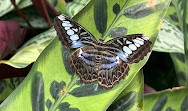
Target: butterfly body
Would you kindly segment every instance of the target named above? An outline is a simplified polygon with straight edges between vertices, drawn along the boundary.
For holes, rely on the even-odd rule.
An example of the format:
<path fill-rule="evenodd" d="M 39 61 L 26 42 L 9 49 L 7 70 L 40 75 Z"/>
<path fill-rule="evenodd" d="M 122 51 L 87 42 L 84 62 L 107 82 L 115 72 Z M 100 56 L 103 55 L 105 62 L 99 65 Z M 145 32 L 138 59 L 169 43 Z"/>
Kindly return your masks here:
<path fill-rule="evenodd" d="M 98 42 L 93 35 L 75 21 L 65 16 L 61 15 L 57 17 L 56 16 L 54 23 L 54 27 L 56 30 L 59 37 L 59 38 L 63 44 L 63 45 L 69 49 L 78 49 L 72 53 L 69 58 L 71 67 L 75 70 L 76 74 L 80 77 L 80 81 L 84 83 L 90 83 L 96 81 L 98 81 L 99 86 L 100 86 L 106 89 L 110 89 L 121 80 L 125 78 L 128 74 L 130 69 L 129 68 L 128 64 L 136 63 L 143 59 L 147 54 L 150 50 L 150 49 L 152 42 L 148 39 L 150 38 L 142 34 L 137 34 L 127 35 L 122 37 L 118 37 L 110 40 L 106 42 L 102 42 L 105 40 L 100 38 Z"/>

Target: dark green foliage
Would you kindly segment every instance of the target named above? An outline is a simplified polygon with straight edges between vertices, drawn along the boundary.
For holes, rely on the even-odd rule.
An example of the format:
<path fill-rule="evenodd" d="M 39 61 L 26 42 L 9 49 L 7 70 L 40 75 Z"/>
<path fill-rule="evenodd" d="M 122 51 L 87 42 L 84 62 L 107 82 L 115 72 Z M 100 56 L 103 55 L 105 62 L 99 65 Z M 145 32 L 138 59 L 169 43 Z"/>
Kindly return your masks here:
<path fill-rule="evenodd" d="M 51 84 L 50 91 L 52 97 L 56 100 L 58 99 L 60 95 L 60 91 L 62 90 L 65 85 L 66 87 L 66 83 L 63 81 L 60 83 L 58 83 L 58 82 L 54 80 Z"/>
<path fill-rule="evenodd" d="M 49 110 L 52 104 L 51 100 L 48 99 L 46 102 L 46 106 Z"/>
<path fill-rule="evenodd" d="M 71 68 L 69 60 L 70 53 L 68 49 L 64 47 L 66 46 L 62 45 L 62 49 L 63 63 L 65 64 L 65 68 L 68 73 L 68 74 L 73 75 L 75 74 L 74 70 Z"/>
<path fill-rule="evenodd" d="M 67 102 L 63 102 L 65 103 L 61 103 L 58 108 L 59 109 L 61 110 L 59 111 L 81 111 L 77 108 L 69 108 L 70 106 L 71 105 Z"/>
<path fill-rule="evenodd" d="M 32 88 L 31 86 L 32 90 L 31 94 L 32 106 L 32 111 L 44 111 L 44 84 L 42 74 L 39 72 L 37 72 L 34 77 L 32 83 Z"/>
<path fill-rule="evenodd" d="M 152 111 L 161 111 L 165 105 L 167 101 L 167 97 L 164 93 L 164 95 L 161 95 L 155 104 L 152 109 Z"/>
<path fill-rule="evenodd" d="M 103 35 L 106 30 L 107 24 L 107 5 L 106 0 L 97 0 L 95 5 L 94 6 L 94 18 L 96 27 L 99 32 Z"/>
<path fill-rule="evenodd" d="M 183 101 L 181 105 L 181 111 L 188 111 L 188 96 L 186 96 Z"/>
<path fill-rule="evenodd" d="M 153 9 L 152 5 L 149 7 L 147 7 L 148 2 L 146 2 L 136 5 L 130 7 L 125 10 L 123 14 L 124 15 L 128 18 L 135 19 L 137 19 L 145 17 L 156 12 L 156 11 L 163 10 L 164 6 L 163 2 L 159 2 L 155 4 L 155 9 Z"/>
<path fill-rule="evenodd" d="M 123 96 L 116 102 L 109 107 L 107 111 L 128 111 L 132 107 L 138 103 L 135 103 L 135 99 L 137 99 L 138 94 L 136 92 L 132 91 Z"/>
<path fill-rule="evenodd" d="M 109 37 L 110 36 L 115 38 L 116 37 L 121 37 L 126 35 L 128 30 L 126 28 L 122 27 L 116 27 L 112 29 L 111 29 L 109 33 Z"/>
<path fill-rule="evenodd" d="M 119 4 L 116 3 L 113 7 L 113 11 L 116 15 L 120 12 L 120 8 Z"/>
<path fill-rule="evenodd" d="M 87 84 L 84 85 L 76 88 L 71 91 L 70 94 L 71 94 L 76 97 L 82 97 L 96 95 L 103 93 L 107 92 L 106 91 L 106 90 L 99 87 L 98 88 L 98 83 L 94 82 L 93 83 Z"/>

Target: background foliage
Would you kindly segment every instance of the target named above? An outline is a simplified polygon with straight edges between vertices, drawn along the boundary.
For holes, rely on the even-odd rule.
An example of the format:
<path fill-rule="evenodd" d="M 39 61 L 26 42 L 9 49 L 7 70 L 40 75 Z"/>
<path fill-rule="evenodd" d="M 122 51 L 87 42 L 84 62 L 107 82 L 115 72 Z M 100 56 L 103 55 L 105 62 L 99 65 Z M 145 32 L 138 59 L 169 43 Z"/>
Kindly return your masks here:
<path fill-rule="evenodd" d="M 84 110 L 126 110 L 136 111 L 134 110 L 158 111 L 162 110 L 167 111 L 188 111 L 188 103 L 187 80 L 188 74 L 186 70 L 187 57 L 186 50 L 186 45 L 187 23 L 188 19 L 185 13 L 187 9 L 186 0 L 141 0 L 137 1 L 133 0 L 116 0 L 112 1 L 108 0 L 66 0 L 50 0 L 46 1 L 40 0 L 1 0 L 0 3 L 0 59 L 0 102 L 0 111 L 9 110 L 32 110 L 36 111 L 41 110 L 55 110 L 56 108 L 61 111 L 64 110 L 71 110 L 75 111 Z M 72 52 L 63 47 L 56 36 L 56 33 L 52 26 L 53 18 L 61 13 L 71 17 L 87 29 L 97 38 L 103 36 L 107 36 L 106 41 L 112 38 L 110 34 L 114 37 L 128 34 L 143 33 L 151 38 L 153 45 L 151 56 L 148 55 L 145 59 L 137 64 L 130 65 L 131 70 L 128 76 L 111 90 L 105 90 L 98 88 L 97 83 L 85 84 L 80 83 L 78 78 L 70 68 L 68 62 L 68 55 Z M 143 66 L 149 57 L 147 64 Z M 143 67 L 143 71 L 139 69 Z M 162 23 L 162 16 L 164 18 Z"/>

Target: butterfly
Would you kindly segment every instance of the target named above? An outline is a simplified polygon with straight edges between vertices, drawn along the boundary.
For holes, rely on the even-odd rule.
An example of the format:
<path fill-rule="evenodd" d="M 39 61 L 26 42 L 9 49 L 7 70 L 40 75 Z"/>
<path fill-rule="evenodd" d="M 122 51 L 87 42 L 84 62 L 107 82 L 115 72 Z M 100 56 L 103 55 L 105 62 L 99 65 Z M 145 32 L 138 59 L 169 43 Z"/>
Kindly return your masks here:
<path fill-rule="evenodd" d="M 152 43 L 147 35 L 139 34 L 128 35 L 121 37 L 117 37 L 106 42 L 104 42 L 101 38 L 98 42 L 96 39 L 92 34 L 74 20 L 64 15 L 59 15 L 61 16 L 57 16 L 54 20 L 54 27 L 60 40 L 64 46 L 68 49 L 76 49 L 70 56 L 69 58 L 70 64 L 73 69 L 80 78 L 81 83 L 90 83 L 96 81 L 98 81 L 98 85 L 103 88 L 106 89 L 110 89 L 121 80 L 125 78 L 128 74 L 130 69 L 129 68 L 128 64 L 137 63 L 144 58 L 151 49 L 151 45 Z"/>

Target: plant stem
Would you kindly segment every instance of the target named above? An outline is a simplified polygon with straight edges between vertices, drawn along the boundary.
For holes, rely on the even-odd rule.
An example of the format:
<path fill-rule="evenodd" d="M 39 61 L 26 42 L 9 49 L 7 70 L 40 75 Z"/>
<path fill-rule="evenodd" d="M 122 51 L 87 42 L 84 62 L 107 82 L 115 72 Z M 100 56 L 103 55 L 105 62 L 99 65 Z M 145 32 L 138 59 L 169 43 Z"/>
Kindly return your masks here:
<path fill-rule="evenodd" d="M 31 29 L 34 33 L 35 32 L 33 28 L 28 19 L 24 14 L 19 8 L 16 4 L 15 0 L 10 0 L 12 4 L 17 12 L 23 19 Z"/>
<path fill-rule="evenodd" d="M 104 35 L 103 38 L 105 39 L 108 35 L 108 34 L 112 28 L 113 26 L 122 14 L 125 8 L 129 2 L 131 0 L 127 0 L 122 9 L 115 18 L 111 25 L 110 25 L 108 29 Z"/>
<path fill-rule="evenodd" d="M 177 15 L 179 23 L 181 30 L 182 32 L 183 30 L 183 21 L 180 11 L 178 7 L 178 4 L 176 0 L 172 0 L 172 2 L 174 6 L 177 13 Z"/>
<path fill-rule="evenodd" d="M 50 19 L 49 14 L 47 10 L 46 5 L 44 0 L 41 0 L 41 3 L 46 17 L 48 23 L 51 28 L 52 26 L 52 24 Z"/>
<path fill-rule="evenodd" d="M 188 17 L 187 12 L 188 14 L 187 8 L 187 4 L 188 4 L 187 0 L 183 0 L 183 5 L 184 3 L 183 10 L 183 27 L 184 41 L 184 48 L 185 56 L 184 54 L 185 62 L 185 66 L 186 80 L 186 86 L 188 86 L 188 34 L 187 29 L 188 31 L 187 26 L 188 24 L 186 20 L 188 19 Z"/>
<path fill-rule="evenodd" d="M 55 111 L 64 98 L 68 95 L 67 94 L 69 91 L 75 84 L 78 78 L 78 77 L 79 76 L 75 75 L 74 76 L 67 87 L 65 94 L 59 98 L 49 110 L 50 111 Z"/>

